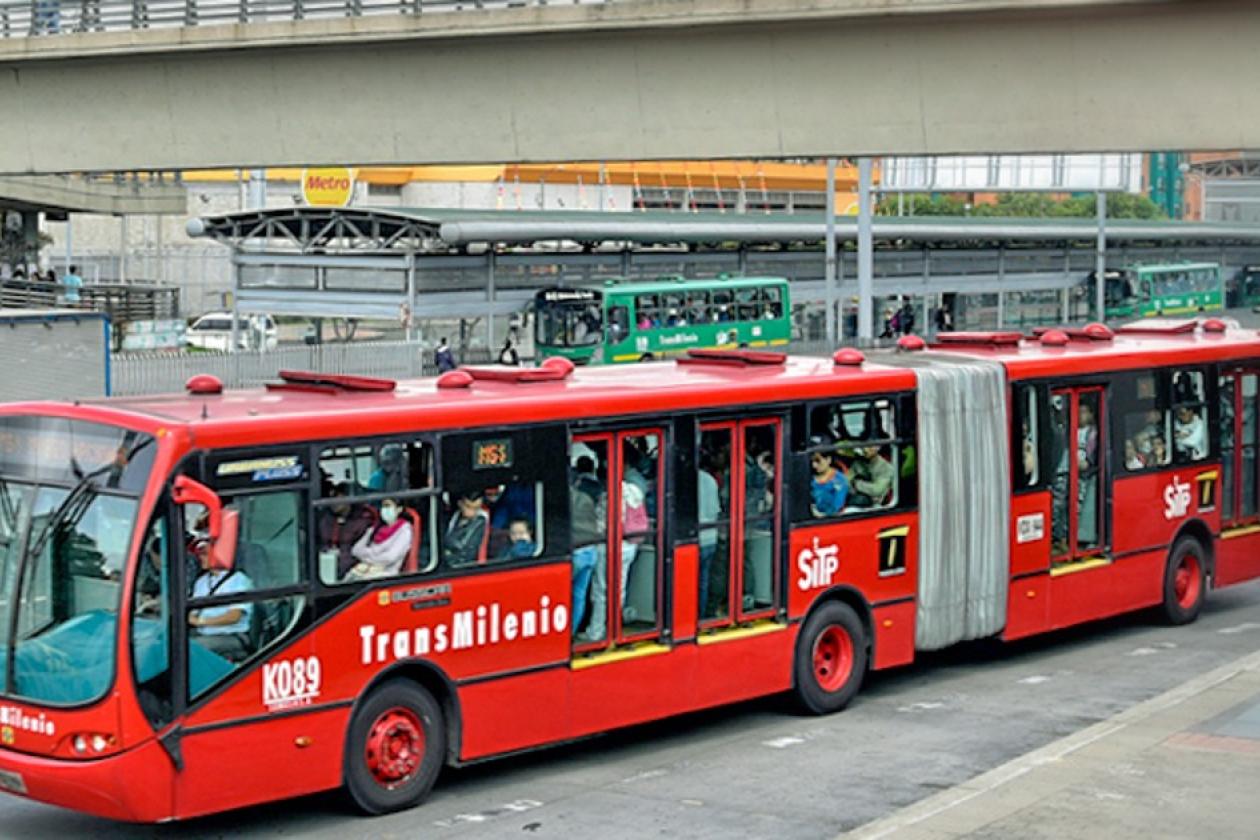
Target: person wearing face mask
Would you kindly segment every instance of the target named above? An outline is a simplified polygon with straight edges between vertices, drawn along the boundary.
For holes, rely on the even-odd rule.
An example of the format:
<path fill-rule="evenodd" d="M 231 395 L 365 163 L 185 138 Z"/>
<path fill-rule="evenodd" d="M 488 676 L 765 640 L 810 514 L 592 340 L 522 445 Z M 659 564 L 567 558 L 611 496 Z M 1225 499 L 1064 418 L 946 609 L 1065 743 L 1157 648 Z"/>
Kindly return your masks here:
<path fill-rule="evenodd" d="M 402 506 L 396 499 L 386 499 L 381 504 L 379 524 L 365 532 L 354 545 L 351 552 L 357 562 L 346 575 L 346 580 L 359 580 L 391 576 L 399 572 L 410 550 L 412 542 L 412 526 L 410 520 L 402 514 Z"/>

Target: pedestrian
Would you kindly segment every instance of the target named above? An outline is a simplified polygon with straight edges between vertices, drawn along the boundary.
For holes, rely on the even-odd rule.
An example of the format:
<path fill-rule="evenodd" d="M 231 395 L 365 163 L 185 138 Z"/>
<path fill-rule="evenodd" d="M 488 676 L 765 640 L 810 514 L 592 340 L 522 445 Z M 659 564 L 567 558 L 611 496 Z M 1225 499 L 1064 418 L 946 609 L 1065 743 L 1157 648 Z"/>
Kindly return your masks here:
<path fill-rule="evenodd" d="M 505 339 L 498 357 L 499 365 L 518 366 L 520 362 L 519 355 L 513 344 L 510 336 Z"/>
<path fill-rule="evenodd" d="M 442 337 L 435 351 L 434 359 L 440 374 L 455 369 L 457 365 L 452 351 L 445 337 Z"/>
<path fill-rule="evenodd" d="M 75 265 L 71 265 L 61 282 L 64 287 L 64 299 L 67 304 L 78 304 L 81 300 L 80 290 L 83 285 L 83 281 L 78 272 L 78 267 Z"/>

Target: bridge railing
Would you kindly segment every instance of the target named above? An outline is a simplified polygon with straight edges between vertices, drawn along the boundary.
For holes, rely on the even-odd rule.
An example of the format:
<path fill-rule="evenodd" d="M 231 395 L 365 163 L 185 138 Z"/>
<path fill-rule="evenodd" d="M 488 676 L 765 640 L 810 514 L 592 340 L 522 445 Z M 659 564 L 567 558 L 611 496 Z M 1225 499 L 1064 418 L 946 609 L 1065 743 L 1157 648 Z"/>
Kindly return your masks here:
<path fill-rule="evenodd" d="M 422 13 L 501 9 L 515 7 L 547 5 L 549 0 L 0 0 L 0 37 L 9 38 L 114 31 L 186 27 L 205 25 L 387 15 L 414 15 Z M 602 3 L 608 0 L 562 0 L 566 3 Z"/>

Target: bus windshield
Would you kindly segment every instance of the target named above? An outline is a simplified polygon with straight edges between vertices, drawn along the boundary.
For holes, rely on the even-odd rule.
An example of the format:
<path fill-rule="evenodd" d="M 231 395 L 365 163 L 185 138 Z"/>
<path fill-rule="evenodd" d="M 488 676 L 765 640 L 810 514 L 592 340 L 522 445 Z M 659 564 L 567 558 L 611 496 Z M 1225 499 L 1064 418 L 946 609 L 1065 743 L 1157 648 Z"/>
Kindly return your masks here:
<path fill-rule="evenodd" d="M 115 631 L 123 576 L 140 494 L 151 472 L 156 447 L 152 436 L 99 424 L 49 417 L 0 417 L 0 685 L 6 695 L 37 702 L 64 705 L 84 704 L 101 697 L 113 682 Z"/>
<path fill-rule="evenodd" d="M 601 342 L 602 320 L 601 306 L 598 293 L 592 290 L 570 289 L 551 289 L 539 293 L 535 299 L 536 319 L 535 342 L 541 346 L 580 347 L 597 345 Z"/>

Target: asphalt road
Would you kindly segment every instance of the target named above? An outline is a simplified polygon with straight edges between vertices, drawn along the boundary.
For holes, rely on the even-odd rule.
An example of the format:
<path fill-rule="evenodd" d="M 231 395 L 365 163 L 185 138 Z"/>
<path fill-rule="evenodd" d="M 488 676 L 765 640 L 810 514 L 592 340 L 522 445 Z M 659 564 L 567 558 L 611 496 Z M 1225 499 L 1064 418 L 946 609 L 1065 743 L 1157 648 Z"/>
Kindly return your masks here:
<path fill-rule="evenodd" d="M 115 824 L 10 797 L 0 798 L 0 837 L 258 838 L 262 837 L 474 838 L 829 838 L 956 784 L 1260 648 L 1260 582 L 1213 593 L 1197 624 L 1166 628 L 1149 615 L 1128 616 L 1010 645 L 978 642 L 928 656 L 913 666 L 874 676 L 848 711 L 822 718 L 800 716 L 783 699 L 775 698 L 692 715 L 522 757 L 444 772 L 427 804 L 412 811 L 371 820 L 355 815 L 337 794 L 326 794 L 233 812 L 176 826 L 142 827 Z"/>

